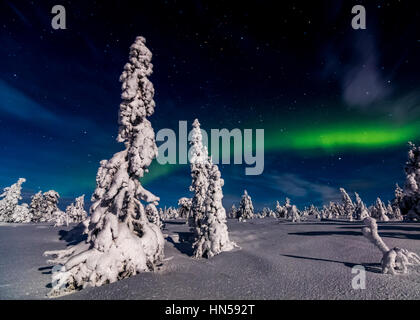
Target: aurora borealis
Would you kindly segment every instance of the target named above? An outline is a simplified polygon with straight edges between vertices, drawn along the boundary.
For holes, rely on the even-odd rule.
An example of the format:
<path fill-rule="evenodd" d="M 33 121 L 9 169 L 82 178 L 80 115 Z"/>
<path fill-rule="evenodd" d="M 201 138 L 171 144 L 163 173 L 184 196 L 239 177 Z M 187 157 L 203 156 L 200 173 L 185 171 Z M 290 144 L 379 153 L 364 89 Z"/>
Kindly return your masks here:
<path fill-rule="evenodd" d="M 122 147 L 115 141 L 120 90 L 118 79 L 128 55 L 129 46 L 137 35 L 144 35 L 153 54 L 154 73 L 151 78 L 156 90 L 156 112 L 151 118 L 155 131 L 168 127 L 177 133 L 178 121 L 199 119 L 203 129 L 264 129 L 265 169 L 261 176 L 244 176 L 244 165 L 221 165 L 226 207 L 238 201 L 244 189 L 248 189 L 256 207 L 269 206 L 288 197 L 299 206 L 324 203 L 337 198 L 339 186 L 358 193 L 369 204 L 379 195 L 385 201 L 392 198 L 395 183 L 402 183 L 407 141 L 420 141 L 420 114 L 418 13 L 407 4 L 376 1 L 365 4 L 368 15 L 367 30 L 351 30 L 351 1 L 318 2 L 314 4 L 289 1 L 282 3 L 249 1 L 240 5 L 196 1 L 180 3 L 173 1 L 139 2 L 128 9 L 124 2 L 89 3 L 85 1 L 62 1 L 67 11 L 68 29 L 55 31 L 50 26 L 52 1 L 12 4 L 7 1 L 1 4 L 0 91 L 0 133 L 2 138 L 0 158 L 0 188 L 4 187 L 23 177 L 27 178 L 24 188 L 26 198 L 39 190 L 55 189 L 61 194 L 63 204 L 84 193 L 89 198 L 95 186 L 95 174 L 100 160 L 109 158 Z M 142 181 L 161 198 L 161 205 L 174 206 L 180 197 L 189 196 L 190 173 L 187 165 L 161 165 L 154 163 Z"/>

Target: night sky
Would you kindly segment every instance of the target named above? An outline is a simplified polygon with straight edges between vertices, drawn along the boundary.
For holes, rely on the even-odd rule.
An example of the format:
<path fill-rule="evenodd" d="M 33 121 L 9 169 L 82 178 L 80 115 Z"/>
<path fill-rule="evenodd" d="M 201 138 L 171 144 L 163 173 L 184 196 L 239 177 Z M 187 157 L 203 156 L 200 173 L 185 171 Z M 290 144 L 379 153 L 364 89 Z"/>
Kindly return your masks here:
<path fill-rule="evenodd" d="M 420 92 L 419 88 L 420 54 L 420 11 L 413 6 L 414 1 L 257 1 L 253 2 L 203 1 L 134 1 L 72 1 L 5 1 L 0 6 L 0 188 L 13 184 L 20 176 L 27 179 L 24 188 L 25 200 L 36 191 L 54 189 L 60 193 L 62 206 L 81 194 L 90 197 L 95 187 L 95 177 L 100 160 L 109 158 L 124 147 L 115 141 L 118 128 L 117 118 L 121 91 L 118 79 L 127 60 L 129 47 L 137 35 L 144 36 L 153 55 L 154 73 L 150 78 L 155 88 L 156 109 L 151 121 L 156 132 L 162 128 L 173 128 L 177 133 L 179 120 L 187 120 L 189 128 L 196 117 L 204 129 L 219 128 L 265 129 L 265 170 L 261 176 L 245 176 L 244 165 L 220 165 L 222 176 L 225 180 L 224 203 L 227 208 L 247 189 L 256 207 L 271 206 L 287 197 L 300 207 L 311 204 L 321 205 L 339 197 L 338 187 L 359 193 L 365 202 L 372 203 L 379 195 L 384 201 L 392 198 L 396 182 L 403 184 L 408 141 L 420 141 Z M 161 165 L 154 163 L 144 181 L 147 188 L 161 198 L 161 205 L 174 206 L 180 197 L 189 196 L 190 174 L 188 165 Z M 351 7 L 357 4 L 365 5 L 367 13 L 367 30 L 351 29 Z M 58 3 L 65 6 L 67 14 L 67 30 L 53 30 L 51 8 Z"/>

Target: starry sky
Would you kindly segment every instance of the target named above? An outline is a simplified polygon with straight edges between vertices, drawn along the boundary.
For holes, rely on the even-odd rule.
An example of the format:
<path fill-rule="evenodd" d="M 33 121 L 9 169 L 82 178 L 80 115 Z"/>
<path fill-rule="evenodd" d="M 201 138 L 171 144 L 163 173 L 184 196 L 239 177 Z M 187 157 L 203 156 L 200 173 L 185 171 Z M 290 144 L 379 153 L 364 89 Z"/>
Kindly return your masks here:
<path fill-rule="evenodd" d="M 109 158 L 124 147 L 115 141 L 118 129 L 117 118 L 121 92 L 118 78 L 127 59 L 129 47 L 137 35 L 144 36 L 153 55 L 154 72 L 151 78 L 156 91 L 156 108 L 151 120 L 156 132 L 164 127 L 178 130 L 178 120 L 187 120 L 190 127 L 195 118 L 199 119 L 203 129 L 265 129 L 265 169 L 261 176 L 245 176 L 244 165 L 219 165 L 224 180 L 225 208 L 238 203 L 244 189 L 248 190 L 256 207 L 271 206 L 288 196 L 299 208 L 310 204 L 320 205 L 339 198 L 339 186 L 350 192 L 358 192 L 366 203 L 372 203 L 378 195 L 384 200 L 392 199 L 395 183 L 403 184 L 407 142 L 420 140 L 420 93 L 419 89 L 420 53 L 420 12 L 411 1 L 245 1 L 239 3 L 223 1 L 22 1 L 3 0 L 0 7 L 0 188 L 8 185 L 25 176 L 24 195 L 26 200 L 37 191 L 54 189 L 61 194 L 61 207 L 82 194 L 91 195 L 95 187 L 95 177 L 100 160 Z M 161 165 L 154 162 L 143 182 L 149 190 L 160 196 L 162 206 L 175 206 L 179 197 L 190 196 L 188 189 L 191 181 L 188 165 Z M 353 30 L 351 8 L 356 4 L 364 4 L 367 12 L 367 30 Z M 66 7 L 67 30 L 53 30 L 51 9 L 56 3 Z"/>

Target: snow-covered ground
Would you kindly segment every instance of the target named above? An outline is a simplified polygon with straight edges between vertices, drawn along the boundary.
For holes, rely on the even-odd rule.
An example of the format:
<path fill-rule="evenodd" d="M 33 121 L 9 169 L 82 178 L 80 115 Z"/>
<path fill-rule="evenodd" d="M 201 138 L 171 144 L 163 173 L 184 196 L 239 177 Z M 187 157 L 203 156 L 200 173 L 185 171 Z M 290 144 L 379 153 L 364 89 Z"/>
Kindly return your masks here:
<path fill-rule="evenodd" d="M 165 262 L 161 270 L 155 273 L 145 273 L 108 285 L 97 288 L 88 288 L 59 299 L 420 299 L 420 268 L 410 268 L 410 274 L 393 276 L 381 274 L 379 264 L 382 254 L 361 235 L 361 223 L 336 222 L 332 221 L 321 222 L 311 221 L 300 223 L 290 223 L 267 218 L 251 220 L 243 223 L 228 219 L 229 237 L 239 245 L 242 249 L 223 253 L 208 260 L 191 258 L 191 244 L 182 241 L 190 236 L 184 220 L 168 221 L 164 233 L 168 235 L 165 246 L 165 258 L 172 258 Z M 62 235 L 72 227 L 53 227 L 47 224 L 0 224 L 0 299 L 44 299 L 49 289 L 51 266 L 42 255 L 43 251 L 65 248 L 71 239 L 64 240 Z M 379 223 L 379 233 L 390 247 L 400 246 L 420 254 L 420 223 Z M 352 290 L 352 266 L 363 264 L 367 270 L 365 290 Z"/>

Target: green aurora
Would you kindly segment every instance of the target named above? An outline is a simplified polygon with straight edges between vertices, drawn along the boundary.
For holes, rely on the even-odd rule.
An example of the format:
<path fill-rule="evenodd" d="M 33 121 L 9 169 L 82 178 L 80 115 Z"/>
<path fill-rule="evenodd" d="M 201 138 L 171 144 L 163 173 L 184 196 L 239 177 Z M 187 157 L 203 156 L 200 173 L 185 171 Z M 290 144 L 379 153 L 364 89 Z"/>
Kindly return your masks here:
<path fill-rule="evenodd" d="M 420 123 L 416 122 L 398 125 L 385 121 L 378 122 L 368 121 L 357 123 L 353 120 L 347 122 L 327 124 L 302 124 L 291 129 L 281 126 L 272 126 L 265 130 L 264 145 L 264 152 L 285 152 L 289 151 L 300 152 L 306 155 L 317 156 L 323 156 L 346 152 L 368 152 L 387 147 L 401 147 L 411 140 L 417 140 L 420 136 Z M 145 184 L 150 183 L 156 179 L 170 174 L 182 168 L 182 165 L 161 165 L 154 161 L 149 172 L 141 181 Z M 259 127 L 252 125 L 255 129 Z"/>

